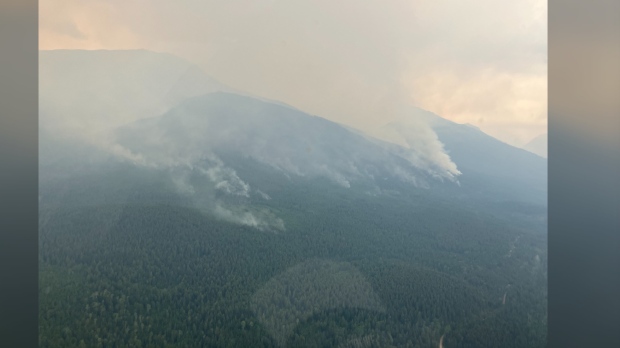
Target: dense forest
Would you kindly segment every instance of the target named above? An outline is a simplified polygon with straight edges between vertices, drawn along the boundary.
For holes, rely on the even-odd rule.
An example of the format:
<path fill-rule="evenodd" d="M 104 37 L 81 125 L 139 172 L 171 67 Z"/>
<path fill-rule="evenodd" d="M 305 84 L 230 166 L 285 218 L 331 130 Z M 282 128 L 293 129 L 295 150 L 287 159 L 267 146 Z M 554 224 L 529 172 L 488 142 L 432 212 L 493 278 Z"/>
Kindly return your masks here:
<path fill-rule="evenodd" d="M 432 190 L 384 186 L 378 195 L 361 186 L 341 187 L 320 179 L 286 177 L 241 159 L 234 169 L 254 187 L 260 187 L 271 199 L 242 197 L 236 206 L 269 209 L 283 221 L 284 229 L 259 229 L 225 221 L 176 194 L 163 174 L 123 164 L 113 164 L 69 178 L 43 178 L 41 183 L 40 228 L 40 347 L 438 347 L 443 336 L 443 347 L 546 347 L 547 273 L 546 223 L 539 208 L 512 202 L 486 202 L 451 199 L 449 194 L 432 194 Z"/>

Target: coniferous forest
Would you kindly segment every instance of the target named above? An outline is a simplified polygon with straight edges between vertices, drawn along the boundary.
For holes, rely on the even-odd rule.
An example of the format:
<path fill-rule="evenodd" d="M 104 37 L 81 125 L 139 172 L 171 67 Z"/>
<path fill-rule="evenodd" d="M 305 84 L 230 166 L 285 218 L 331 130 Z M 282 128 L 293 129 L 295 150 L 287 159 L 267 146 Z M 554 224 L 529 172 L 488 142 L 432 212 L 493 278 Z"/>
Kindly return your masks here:
<path fill-rule="evenodd" d="M 102 164 L 72 176 L 42 179 L 40 193 L 40 347 L 439 347 L 447 347 L 546 347 L 546 288 L 547 281 L 546 220 L 538 218 L 546 212 L 534 205 L 515 218 L 515 208 L 499 209 L 499 204 L 464 198 L 456 199 L 424 189 L 386 189 L 374 196 L 361 186 L 342 187 L 322 179 L 288 177 L 258 163 L 243 159 L 231 160 L 239 176 L 268 194 L 270 199 L 246 196 L 238 206 L 269 210 L 281 218 L 284 228 L 257 228 L 228 221 L 177 194 L 163 173 L 114 162 Z"/>

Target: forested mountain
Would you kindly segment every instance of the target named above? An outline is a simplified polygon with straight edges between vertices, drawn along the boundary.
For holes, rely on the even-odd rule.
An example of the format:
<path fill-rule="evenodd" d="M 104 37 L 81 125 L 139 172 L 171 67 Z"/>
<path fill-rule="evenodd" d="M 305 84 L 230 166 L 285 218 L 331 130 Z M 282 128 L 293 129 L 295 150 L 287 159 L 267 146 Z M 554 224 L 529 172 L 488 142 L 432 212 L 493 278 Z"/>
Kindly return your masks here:
<path fill-rule="evenodd" d="M 99 52 L 60 51 L 42 53 L 41 63 L 48 71 L 42 75 L 40 149 L 40 347 L 437 347 L 442 336 L 444 347 L 544 347 L 546 343 L 546 165 L 539 157 L 501 143 L 470 126 L 455 124 L 428 113 L 428 121 L 461 174 L 419 159 L 416 149 L 381 140 L 286 105 L 233 92 L 198 72 L 186 86 L 187 66 L 174 57 L 146 52 Z M 91 119 L 108 125 L 99 133 L 90 133 Z M 99 70 L 91 75 L 80 75 L 95 65 Z M 75 86 L 79 80 L 90 87 Z M 148 102 L 162 97 L 158 105 Z"/>
<path fill-rule="evenodd" d="M 542 206 L 546 206 L 547 200 L 547 160 L 527 151 L 507 144 L 486 134 L 476 127 L 468 124 L 459 124 L 440 117 L 428 111 L 412 107 L 409 111 L 411 115 L 427 122 L 436 133 L 439 140 L 443 143 L 448 154 L 457 165 L 462 174 L 459 178 L 462 188 L 470 190 L 468 194 L 478 194 L 487 199 L 495 199 L 499 201 L 515 201 L 531 203 Z M 403 129 L 402 123 L 394 122 L 385 126 L 394 129 Z"/>

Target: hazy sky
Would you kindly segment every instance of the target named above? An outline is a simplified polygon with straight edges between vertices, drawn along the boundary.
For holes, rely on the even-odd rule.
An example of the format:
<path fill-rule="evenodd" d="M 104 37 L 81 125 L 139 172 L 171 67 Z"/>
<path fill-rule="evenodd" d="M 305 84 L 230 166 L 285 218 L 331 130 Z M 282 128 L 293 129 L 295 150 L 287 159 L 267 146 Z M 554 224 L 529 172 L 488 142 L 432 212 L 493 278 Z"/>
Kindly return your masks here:
<path fill-rule="evenodd" d="M 142 48 L 173 53 L 198 65 L 215 78 L 234 88 L 265 97 L 283 101 L 308 112 L 363 129 L 370 129 L 392 121 L 394 104 L 411 103 L 457 122 L 474 124 L 486 132 L 514 145 L 522 145 L 547 130 L 547 3 L 543 0 L 251 0 L 40 0 L 40 48 L 123 49 Z"/>

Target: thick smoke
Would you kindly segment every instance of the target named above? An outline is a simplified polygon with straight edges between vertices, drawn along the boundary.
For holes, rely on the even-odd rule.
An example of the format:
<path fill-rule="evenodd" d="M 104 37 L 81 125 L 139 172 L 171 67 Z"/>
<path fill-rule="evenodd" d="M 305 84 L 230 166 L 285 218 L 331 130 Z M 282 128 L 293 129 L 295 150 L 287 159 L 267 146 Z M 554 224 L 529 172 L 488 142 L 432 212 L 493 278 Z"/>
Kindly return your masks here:
<path fill-rule="evenodd" d="M 238 175 L 235 170 L 225 165 L 219 157 L 213 154 L 205 154 L 201 159 L 192 163 L 187 159 L 179 161 L 166 157 L 153 158 L 149 161 L 140 163 L 156 170 L 160 170 L 168 174 L 178 194 L 188 198 L 197 209 L 226 221 L 255 228 L 261 231 L 281 232 L 285 230 L 284 221 L 268 210 L 253 207 L 247 202 L 253 193 L 266 200 L 271 199 L 267 194 L 259 190 L 252 190 L 249 184 L 243 181 Z M 135 154 L 124 159 L 133 160 Z M 232 199 L 233 203 L 228 202 Z"/>
<path fill-rule="evenodd" d="M 231 222 L 252 227 L 262 231 L 268 231 L 277 232 L 286 230 L 283 220 L 279 218 L 269 211 L 265 209 L 260 210 L 254 209 L 251 211 L 246 208 L 239 209 L 239 207 L 235 207 L 227 208 L 221 205 L 215 205 L 215 211 L 216 215 L 225 220 Z"/>
<path fill-rule="evenodd" d="M 408 102 L 463 123 L 471 123 L 511 144 L 520 138 L 524 141 L 546 130 L 547 1 L 541 0 L 509 1 L 485 0 L 468 1 L 456 0 L 425 1 L 341 0 L 337 1 L 317 0 L 282 1 L 264 0 L 206 1 L 184 0 L 178 1 L 110 0 L 104 1 L 40 0 L 40 46 L 44 49 L 68 48 L 91 49 L 130 49 L 141 48 L 175 54 L 196 64 L 210 75 L 239 90 L 285 102 L 308 112 L 367 131 L 392 121 L 388 108 L 398 102 Z"/>
<path fill-rule="evenodd" d="M 424 112 L 404 102 L 400 101 L 388 107 L 392 121 L 367 132 L 377 139 L 398 145 L 401 148 L 395 148 L 398 153 L 416 167 L 424 171 L 433 177 L 442 180 L 457 181 L 457 177 L 461 174 L 457 167 L 445 150 L 443 145 L 432 127 L 435 122 L 443 120 L 436 116 L 430 117 L 428 112 Z M 409 174 L 402 167 L 396 167 L 393 171 L 405 181 L 424 186 L 420 181 Z"/>
<path fill-rule="evenodd" d="M 173 56 L 145 51 L 54 51 L 41 53 L 41 132 L 62 139 L 72 138 L 136 165 L 168 173 L 179 194 L 190 198 L 195 204 L 224 219 L 260 229 L 284 230 L 284 222 L 264 211 L 241 211 L 234 206 L 248 207 L 253 196 L 268 200 L 269 196 L 243 179 L 216 154 L 222 151 L 232 151 L 277 169 L 288 175 L 311 178 L 322 177 L 343 188 L 351 188 L 357 181 L 390 176 L 419 187 L 427 187 L 425 175 L 452 181 L 459 173 L 430 127 L 403 108 L 385 104 L 400 94 L 375 103 L 392 118 L 408 119 L 407 127 L 387 128 L 377 137 L 403 146 L 393 146 L 325 119 L 307 114 L 285 104 L 221 92 L 230 90 L 209 77 L 195 66 Z"/>
<path fill-rule="evenodd" d="M 404 156 L 413 163 L 416 167 L 425 169 L 429 173 L 435 177 L 455 180 L 457 176 L 461 174 L 456 165 L 445 151 L 443 145 L 439 140 L 437 135 L 427 123 L 414 118 L 405 119 L 397 123 L 388 124 L 377 132 L 377 136 L 389 141 L 393 141 L 400 144 L 409 150 Z"/>

